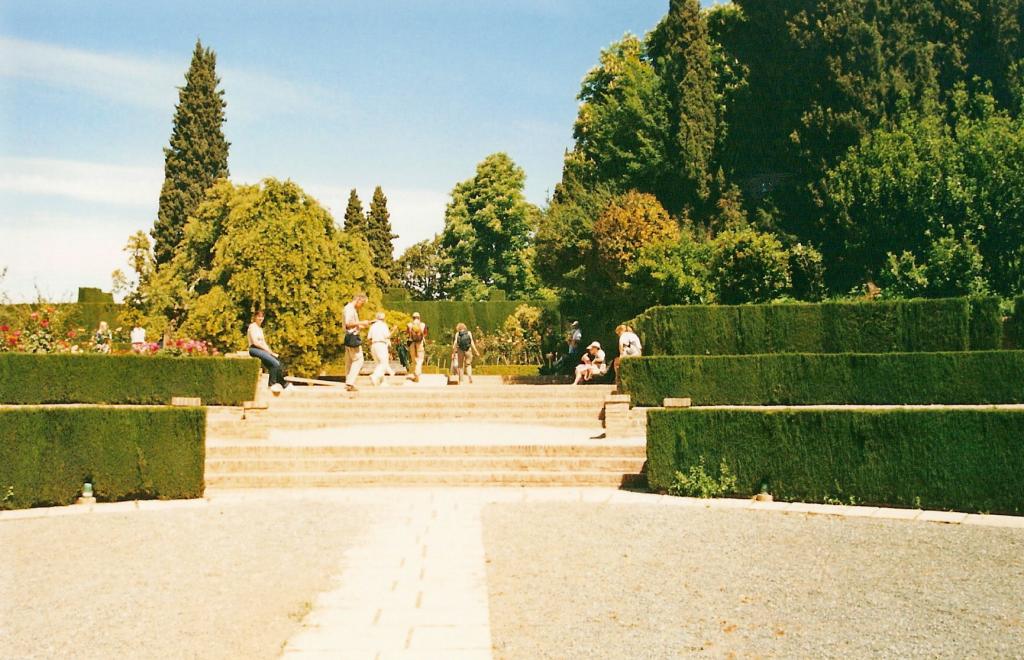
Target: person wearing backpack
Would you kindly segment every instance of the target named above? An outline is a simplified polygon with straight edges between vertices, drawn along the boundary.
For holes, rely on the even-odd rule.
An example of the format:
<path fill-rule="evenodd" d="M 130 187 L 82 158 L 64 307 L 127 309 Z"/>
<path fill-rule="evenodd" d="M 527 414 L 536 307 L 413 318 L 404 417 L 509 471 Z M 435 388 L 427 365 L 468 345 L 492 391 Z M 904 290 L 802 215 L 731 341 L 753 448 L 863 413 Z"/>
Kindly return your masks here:
<path fill-rule="evenodd" d="M 453 356 L 457 361 L 455 364 L 458 376 L 458 383 L 461 384 L 463 372 L 467 375 L 469 383 L 473 383 L 472 376 L 472 369 L 471 365 L 473 353 L 479 356 L 481 352 L 476 348 L 472 334 L 464 323 L 458 323 L 452 344 Z"/>
<path fill-rule="evenodd" d="M 426 324 L 421 321 L 419 312 L 414 312 L 412 316 L 412 321 L 407 325 L 409 361 L 413 366 L 412 373 L 406 377 L 418 383 L 422 374 L 422 369 L 425 353 L 425 341 L 428 331 Z"/>

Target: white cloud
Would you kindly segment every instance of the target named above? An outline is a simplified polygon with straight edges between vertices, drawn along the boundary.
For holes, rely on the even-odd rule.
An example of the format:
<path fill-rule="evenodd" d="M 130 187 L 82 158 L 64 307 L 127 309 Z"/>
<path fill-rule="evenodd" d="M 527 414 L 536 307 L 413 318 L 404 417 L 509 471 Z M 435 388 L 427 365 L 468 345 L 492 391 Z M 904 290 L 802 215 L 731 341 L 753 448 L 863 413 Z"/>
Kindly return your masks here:
<path fill-rule="evenodd" d="M 169 112 L 178 99 L 177 87 L 183 84 L 191 53 L 174 60 L 104 53 L 0 36 L 0 77 L 36 81 L 53 87 L 74 89 L 88 94 L 122 103 Z M 228 119 L 249 119 L 260 116 L 306 112 L 331 114 L 349 106 L 344 97 L 336 91 L 314 84 L 300 83 L 238 68 L 218 66 L 218 72 L 228 105 Z"/>
<path fill-rule="evenodd" d="M 37 196 L 54 196 L 120 206 L 148 207 L 155 209 L 163 179 L 162 168 L 126 166 L 53 159 L 0 157 L 0 191 Z"/>
<path fill-rule="evenodd" d="M 138 218 L 121 216 L 70 216 L 55 214 L 28 214 L 11 218 L 5 214 L 0 245 L 0 268 L 7 267 L 7 276 L 0 286 L 15 302 L 35 301 L 38 292 L 51 301 L 73 300 L 79 286 L 92 286 L 110 290 L 112 271 L 117 268 L 129 271 L 123 249 L 129 235 L 140 228 Z"/>

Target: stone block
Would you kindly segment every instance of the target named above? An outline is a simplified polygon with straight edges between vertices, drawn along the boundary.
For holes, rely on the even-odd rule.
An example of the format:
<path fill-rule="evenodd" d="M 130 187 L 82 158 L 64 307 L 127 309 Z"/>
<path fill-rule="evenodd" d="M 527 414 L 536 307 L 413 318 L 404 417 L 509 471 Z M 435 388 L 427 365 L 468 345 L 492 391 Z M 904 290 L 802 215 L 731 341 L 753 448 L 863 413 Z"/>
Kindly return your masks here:
<path fill-rule="evenodd" d="M 665 398 L 662 405 L 666 408 L 688 408 L 692 406 L 692 400 L 688 397 L 683 398 Z"/>
<path fill-rule="evenodd" d="M 198 407 L 202 405 L 200 397 L 172 397 L 171 402 L 171 406 L 182 407 Z"/>

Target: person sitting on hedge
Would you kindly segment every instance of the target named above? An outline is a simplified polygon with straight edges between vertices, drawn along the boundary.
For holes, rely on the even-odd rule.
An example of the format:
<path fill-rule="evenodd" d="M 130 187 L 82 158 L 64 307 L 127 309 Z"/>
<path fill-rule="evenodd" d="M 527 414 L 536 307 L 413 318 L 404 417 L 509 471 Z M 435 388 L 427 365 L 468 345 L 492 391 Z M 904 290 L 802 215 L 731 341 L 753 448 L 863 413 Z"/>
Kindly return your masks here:
<path fill-rule="evenodd" d="M 259 310 L 254 314 L 253 319 L 247 330 L 248 351 L 251 356 L 259 359 L 268 371 L 271 392 L 277 394 L 293 386 L 286 382 L 283 375 L 283 366 L 277 353 L 271 350 L 267 343 L 261 326 L 265 318 L 265 311 Z"/>
<path fill-rule="evenodd" d="M 606 356 L 599 342 L 594 341 L 587 347 L 587 351 L 582 357 L 582 362 L 575 368 L 575 378 L 574 385 L 578 384 L 582 381 L 589 382 L 593 376 L 602 376 L 607 373 L 607 365 L 605 362 Z"/>

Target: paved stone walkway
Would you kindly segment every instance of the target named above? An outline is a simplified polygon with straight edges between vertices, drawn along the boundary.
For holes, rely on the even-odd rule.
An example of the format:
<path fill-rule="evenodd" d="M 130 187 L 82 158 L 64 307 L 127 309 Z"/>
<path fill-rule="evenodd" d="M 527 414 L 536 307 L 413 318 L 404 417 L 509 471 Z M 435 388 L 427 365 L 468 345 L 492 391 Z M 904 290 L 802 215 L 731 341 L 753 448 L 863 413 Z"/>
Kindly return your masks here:
<path fill-rule="evenodd" d="M 397 506 L 389 507 L 361 544 L 347 553 L 343 570 L 336 578 L 339 587 L 320 595 L 303 623 L 303 630 L 285 646 L 283 658 L 365 658 L 379 660 L 390 658 L 491 659 L 491 643 L 485 561 L 480 511 L 482 498 L 463 498 L 458 491 L 437 491 L 425 498 L 400 498 Z"/>

